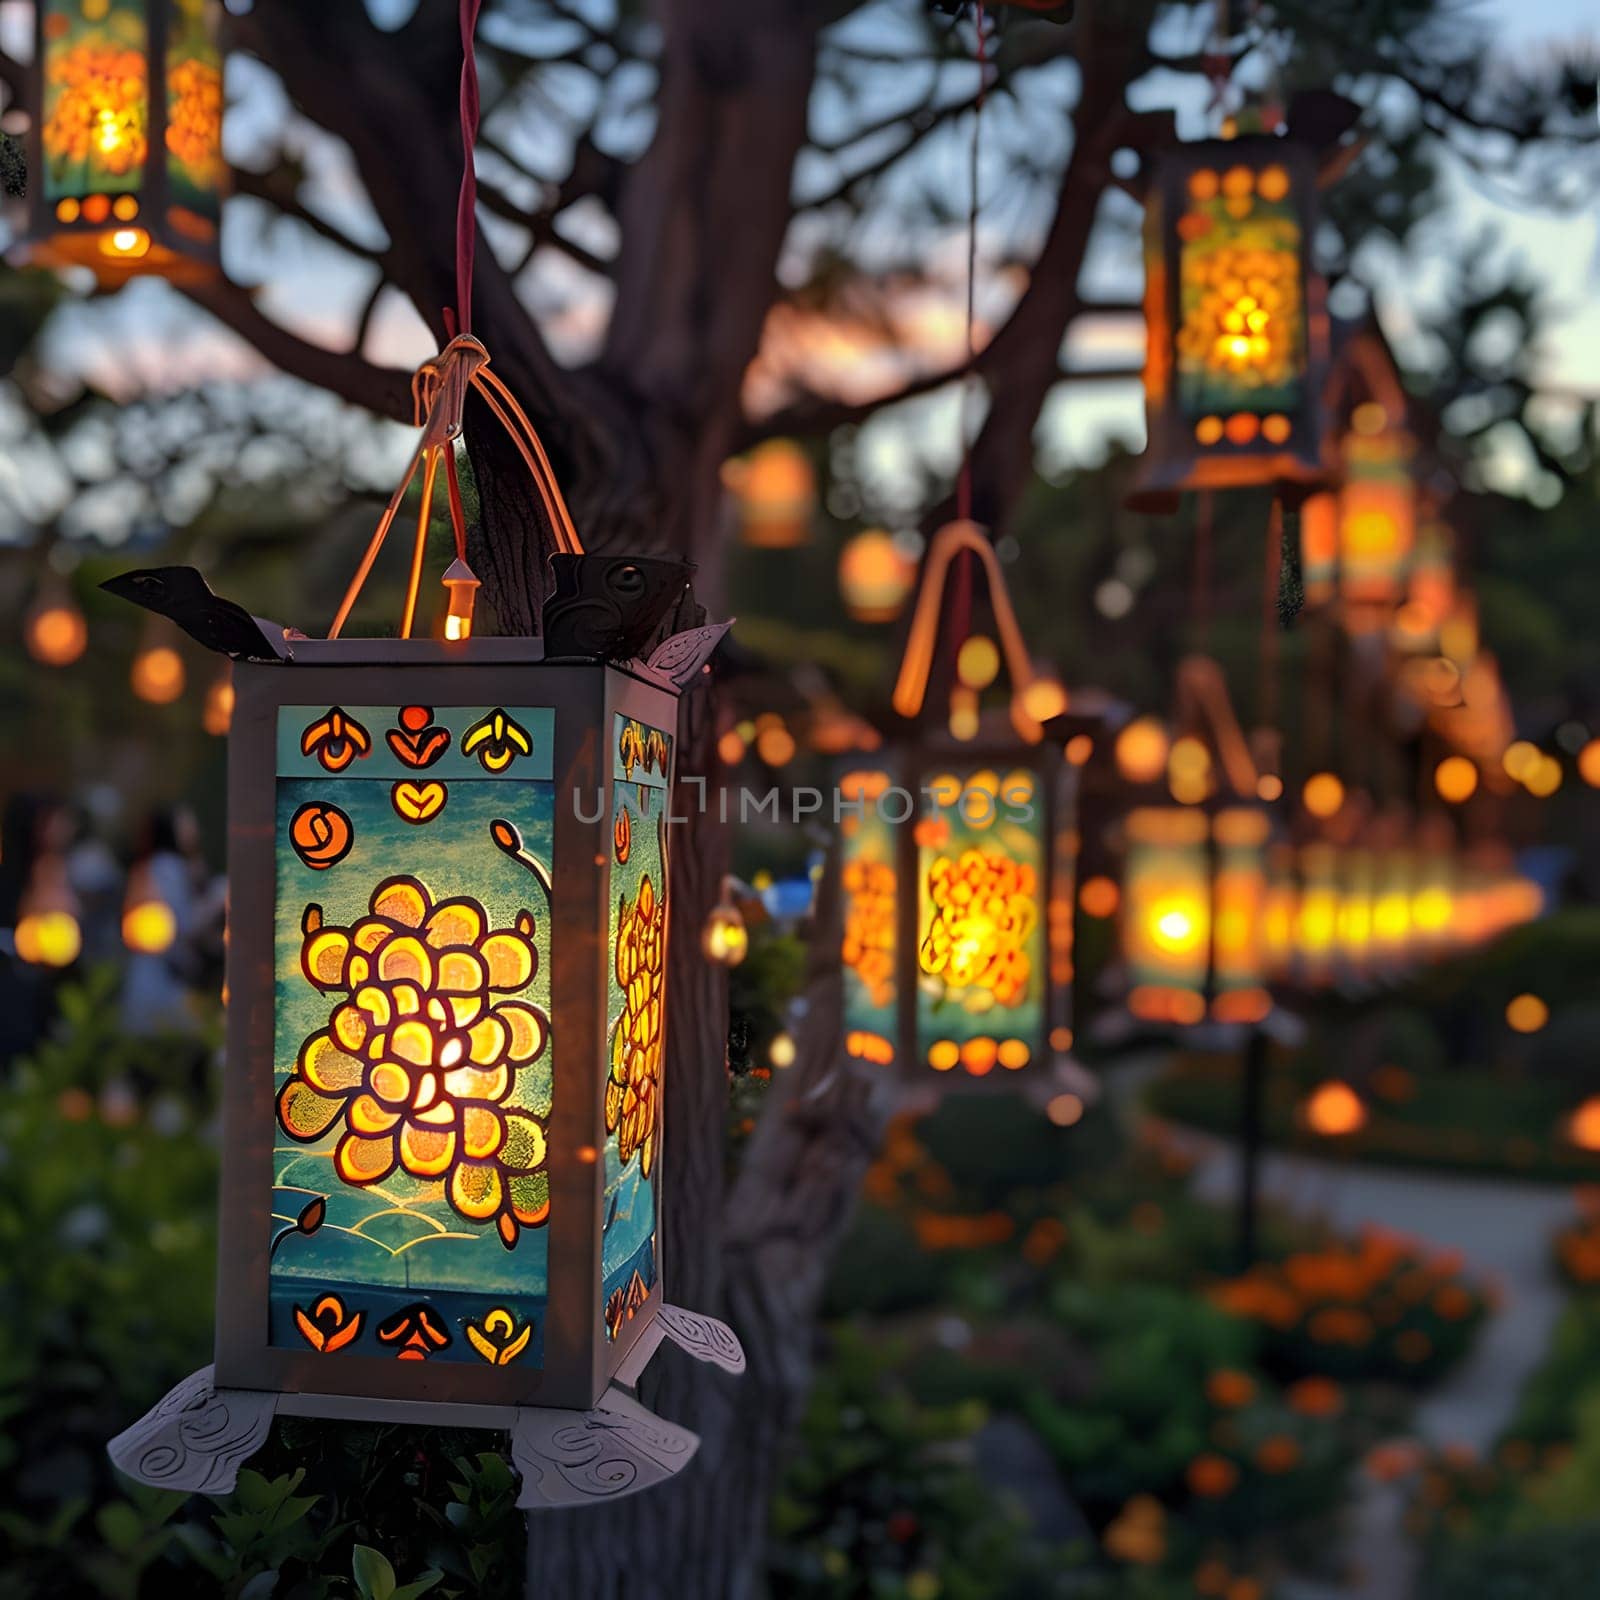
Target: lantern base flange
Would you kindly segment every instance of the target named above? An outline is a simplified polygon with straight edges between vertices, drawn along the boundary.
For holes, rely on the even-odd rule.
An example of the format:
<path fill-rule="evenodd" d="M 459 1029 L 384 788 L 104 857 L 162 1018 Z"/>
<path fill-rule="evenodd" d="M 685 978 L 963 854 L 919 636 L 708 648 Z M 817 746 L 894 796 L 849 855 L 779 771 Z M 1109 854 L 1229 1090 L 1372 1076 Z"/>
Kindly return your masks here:
<path fill-rule="evenodd" d="M 242 1464 L 264 1445 L 276 1413 L 501 1430 L 510 1433 L 512 1461 L 523 1479 L 517 1505 L 530 1510 L 590 1504 L 639 1492 L 675 1476 L 693 1458 L 700 1441 L 694 1432 L 655 1416 L 628 1391 L 663 1340 L 671 1340 L 690 1355 L 735 1374 L 744 1371 L 745 1357 L 736 1335 L 720 1320 L 662 1303 L 596 1405 L 588 1410 L 407 1401 L 215 1388 L 213 1366 L 203 1367 L 178 1384 L 149 1412 L 108 1444 L 108 1453 L 119 1471 L 152 1487 L 215 1495 L 231 1493 Z"/>
<path fill-rule="evenodd" d="M 240 1465 L 265 1444 L 279 1397 L 271 1392 L 215 1389 L 214 1368 L 208 1364 L 179 1383 L 147 1414 L 108 1443 L 108 1453 L 118 1470 L 151 1487 L 196 1493 L 226 1494 L 234 1489 Z"/>

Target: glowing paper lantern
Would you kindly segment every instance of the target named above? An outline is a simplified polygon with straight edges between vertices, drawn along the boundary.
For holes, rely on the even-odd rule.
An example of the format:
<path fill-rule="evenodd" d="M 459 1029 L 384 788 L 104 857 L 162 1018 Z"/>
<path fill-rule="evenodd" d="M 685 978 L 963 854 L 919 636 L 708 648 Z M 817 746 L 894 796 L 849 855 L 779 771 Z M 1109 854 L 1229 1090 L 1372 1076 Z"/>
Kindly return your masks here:
<path fill-rule="evenodd" d="M 59 667 L 69 665 L 81 657 L 87 645 L 87 623 L 81 610 L 65 591 L 45 593 L 29 612 L 24 624 L 24 638 L 29 654 L 42 664 Z"/>
<path fill-rule="evenodd" d="M 1188 1027 L 1207 1021 L 1254 1024 L 1270 1012 L 1264 932 L 1267 889 L 1265 851 L 1269 827 L 1266 814 L 1254 808 L 1230 807 L 1211 817 L 1197 808 L 1143 807 L 1127 817 L 1120 943 L 1127 969 L 1127 1009 L 1143 1022 Z"/>
<path fill-rule="evenodd" d="M 701 949 L 707 959 L 718 965 L 733 967 L 742 963 L 748 953 L 749 936 L 745 918 L 732 897 L 731 886 L 725 879 L 721 896 L 707 916 L 701 935 Z"/>
<path fill-rule="evenodd" d="M 19 958 L 30 965 L 65 969 L 78 959 L 82 946 L 77 899 L 68 880 L 65 859 L 55 855 L 44 855 L 35 862 L 19 904 L 13 944 Z"/>
<path fill-rule="evenodd" d="M 755 447 L 747 456 L 724 464 L 723 483 L 737 499 L 743 543 L 760 548 L 791 548 L 807 543 L 816 500 L 815 471 L 807 454 L 790 439 L 770 439 Z"/>
<path fill-rule="evenodd" d="M 695 1438 L 647 1413 L 625 1391 L 663 1337 L 736 1371 L 743 1356 L 723 1325 L 663 1303 L 663 1079 L 671 889 L 668 831 L 679 688 L 696 677 L 722 628 L 671 639 L 661 666 L 612 659 L 618 618 L 647 630 L 679 599 L 685 571 L 679 564 L 566 555 L 539 639 L 292 639 L 232 607 L 196 617 L 197 574 L 136 573 L 117 587 L 233 648 L 236 703 L 229 739 L 228 1059 L 215 1380 L 202 1372 L 111 1446 L 123 1470 L 169 1487 L 225 1488 L 277 1412 L 509 1429 L 526 1505 L 577 1503 L 658 1483 L 689 1460 Z M 593 620 L 593 594 L 636 597 L 633 613 Z"/>
<path fill-rule="evenodd" d="M 1403 595 L 1415 535 L 1416 495 L 1412 466 L 1415 443 L 1379 401 L 1367 401 L 1355 408 L 1351 427 L 1342 440 L 1343 480 L 1338 498 L 1340 587 L 1345 624 L 1356 632 L 1371 631 L 1387 623 Z"/>
<path fill-rule="evenodd" d="M 895 620 L 916 584 L 916 560 L 902 548 L 900 540 L 880 528 L 859 533 L 847 542 L 839 558 L 838 577 L 839 588 L 847 613 L 857 621 L 877 623 Z"/>
<path fill-rule="evenodd" d="M 46 266 L 87 266 L 110 286 L 144 272 L 193 283 L 216 275 L 224 167 L 221 145 L 223 102 L 222 59 L 216 36 L 220 8 L 209 0 L 38 0 L 32 130 L 30 260 Z"/>
<path fill-rule="evenodd" d="M 1078 768 L 1064 758 L 1065 741 L 1082 730 L 1045 727 L 1030 707 L 1064 705 L 1064 691 L 1047 702 L 1027 692 L 1039 683 L 1016 625 L 1000 569 L 984 534 L 966 522 L 942 529 L 932 542 L 893 700 L 903 722 L 875 765 L 846 774 L 840 786 L 845 1046 L 850 1055 L 923 1082 L 1007 1084 L 1057 1067 L 1070 1042 Z M 940 633 L 946 575 L 958 555 L 976 562 L 986 583 L 994 629 L 947 641 Z M 928 689 L 936 681 L 961 694 L 972 725 L 945 727 Z M 1003 670 L 1009 680 L 1006 699 L 984 710 L 979 697 L 997 684 Z"/>
<path fill-rule="evenodd" d="M 1368 1120 L 1367 1108 L 1359 1095 L 1348 1083 L 1335 1079 L 1319 1084 L 1307 1099 L 1302 1112 L 1305 1124 L 1314 1133 L 1327 1138 L 1347 1137 L 1360 1131 Z"/>
<path fill-rule="evenodd" d="M 1184 145 L 1159 157 L 1149 186 L 1145 226 L 1147 356 L 1144 373 L 1148 442 L 1132 504 L 1148 510 L 1171 510 L 1181 490 L 1319 480 L 1323 475 L 1319 412 L 1329 342 L 1323 283 L 1308 261 L 1315 216 L 1316 165 L 1309 150 L 1286 139 L 1253 136 Z"/>
<path fill-rule="evenodd" d="M 182 696 L 186 683 L 186 670 L 183 658 L 177 649 L 159 635 L 146 641 L 135 656 L 130 669 L 130 685 L 135 695 L 147 703 L 161 705 L 170 704 Z"/>
<path fill-rule="evenodd" d="M 1131 784 L 1145 785 L 1158 781 L 1166 771 L 1169 749 L 1169 738 L 1165 724 L 1158 718 L 1146 715 L 1131 722 L 1118 733 L 1114 749 L 1116 765 L 1121 776 Z"/>
<path fill-rule="evenodd" d="M 174 909 L 160 896 L 147 861 L 136 866 L 130 873 L 125 895 L 121 926 L 124 945 L 131 953 L 156 956 L 163 955 L 175 942 L 178 930 Z"/>

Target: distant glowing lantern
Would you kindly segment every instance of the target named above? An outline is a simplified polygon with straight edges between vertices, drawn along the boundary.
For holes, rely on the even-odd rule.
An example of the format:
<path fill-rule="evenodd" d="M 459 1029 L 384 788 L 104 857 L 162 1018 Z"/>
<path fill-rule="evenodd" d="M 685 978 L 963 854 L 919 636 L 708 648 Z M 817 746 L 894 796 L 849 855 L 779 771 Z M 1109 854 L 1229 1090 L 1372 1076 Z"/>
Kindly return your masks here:
<path fill-rule="evenodd" d="M 1302 803 L 1307 813 L 1318 819 L 1325 820 L 1336 815 L 1343 806 L 1345 795 L 1344 785 L 1336 775 L 1330 772 L 1318 772 L 1307 779 L 1302 789 Z"/>
<path fill-rule="evenodd" d="M 235 698 L 232 681 L 231 666 L 226 664 L 208 687 L 202 713 L 202 725 L 205 732 L 216 737 L 224 737 L 230 730 Z"/>
<path fill-rule="evenodd" d="M 797 1046 L 792 1036 L 786 1032 L 779 1032 L 770 1042 L 768 1050 L 768 1060 L 772 1068 L 779 1070 L 785 1070 L 793 1066 L 797 1058 Z"/>
<path fill-rule="evenodd" d="M 81 610 L 65 591 L 47 591 L 28 613 L 24 625 L 24 637 L 29 654 L 42 664 L 58 667 L 69 665 L 82 657 L 87 644 L 87 623 Z"/>
<path fill-rule="evenodd" d="M 789 439 L 771 439 L 755 447 L 747 456 L 725 463 L 722 481 L 738 502 L 743 543 L 760 548 L 791 548 L 808 542 L 816 498 L 815 471 L 804 449 Z"/>
<path fill-rule="evenodd" d="M 1357 631 L 1370 631 L 1386 623 L 1402 598 L 1415 535 L 1415 487 L 1412 468 L 1414 442 L 1380 402 L 1369 400 L 1355 407 L 1350 428 L 1342 442 L 1343 480 L 1339 493 L 1339 556 L 1341 597 L 1346 625 Z"/>
<path fill-rule="evenodd" d="M 857 534 L 846 543 L 839 560 L 838 584 L 847 613 L 857 621 L 876 623 L 892 621 L 899 615 L 916 583 L 916 561 L 904 548 L 901 540 L 879 528 Z"/>
<path fill-rule="evenodd" d="M 82 945 L 77 898 L 71 887 L 64 858 L 51 854 L 36 859 L 19 903 L 16 925 L 12 933 L 17 956 L 27 964 L 57 969 L 68 967 L 78 959 Z"/>
<path fill-rule="evenodd" d="M 130 873 L 125 896 L 121 925 L 123 943 L 131 953 L 155 956 L 163 955 L 174 945 L 178 931 L 174 909 L 161 897 L 147 861 L 136 866 Z"/>
<path fill-rule="evenodd" d="M 1078 768 L 1064 756 L 1066 743 L 1082 729 L 1046 728 L 1037 710 L 1065 709 L 1066 695 L 1028 695 L 1039 683 L 1017 626 L 1000 568 L 986 537 L 969 522 L 942 529 L 930 546 L 892 704 L 902 720 L 872 767 L 848 773 L 840 783 L 845 1047 L 847 1054 L 925 1083 L 1005 1085 L 1053 1070 L 1070 1044 Z M 942 633 L 947 575 L 956 560 L 968 561 L 983 581 L 994 628 L 946 639 Z M 1003 668 L 1008 694 L 985 709 L 980 697 L 998 684 Z M 929 686 L 949 687 L 950 715 L 942 717 Z"/>
<path fill-rule="evenodd" d="M 1526 740 L 1515 740 L 1507 747 L 1502 757 L 1502 768 L 1507 776 L 1518 782 L 1523 781 L 1542 759 L 1542 753 L 1536 745 Z"/>
<path fill-rule="evenodd" d="M 1192 735 L 1186 735 L 1175 741 L 1168 754 L 1167 765 L 1168 786 L 1173 798 L 1181 804 L 1196 805 L 1204 801 L 1212 791 L 1213 783 L 1211 754 L 1204 741 Z"/>
<path fill-rule="evenodd" d="M 190 283 L 216 276 L 224 164 L 222 152 L 223 74 L 217 31 L 221 8 L 210 0 L 37 0 L 34 115 L 32 126 L 30 260 L 42 266 L 87 266 L 107 286 L 144 272 Z"/>
<path fill-rule="evenodd" d="M 1600 788 L 1600 739 L 1591 739 L 1581 749 L 1577 758 L 1577 765 L 1580 776 L 1588 786 Z"/>
<path fill-rule="evenodd" d="M 173 703 L 183 694 L 186 682 L 186 671 L 183 657 L 172 644 L 165 642 L 166 635 L 164 630 L 147 639 L 134 658 L 130 671 L 130 683 L 135 696 L 151 704 L 163 705 Z"/>
<path fill-rule="evenodd" d="M 1366 1106 L 1359 1094 L 1345 1081 L 1334 1079 L 1319 1084 L 1306 1100 L 1303 1110 L 1304 1123 L 1314 1134 L 1329 1138 L 1347 1137 L 1360 1131 L 1366 1124 L 1368 1117 Z"/>
<path fill-rule="evenodd" d="M 1524 776 L 1523 783 L 1528 792 L 1538 798 L 1547 798 L 1558 791 L 1564 778 L 1560 762 L 1555 757 L 1543 754 Z"/>
<path fill-rule="evenodd" d="M 1289 140 L 1254 136 L 1183 145 L 1158 157 L 1147 194 L 1145 231 L 1147 355 L 1144 374 L 1148 443 L 1131 505 L 1169 511 L 1181 490 L 1316 481 L 1323 475 L 1319 414 L 1329 338 L 1323 283 L 1309 261 L 1315 218 L 1316 165 L 1309 150 Z"/>
<path fill-rule="evenodd" d="M 1242 806 L 1222 809 L 1213 818 L 1198 808 L 1141 807 L 1128 815 L 1122 894 L 1121 946 L 1127 969 L 1127 1009 L 1143 1022 L 1188 1028 L 1204 1022 L 1256 1024 L 1270 1012 L 1264 937 L 1267 887 L 1264 855 L 1270 825 L 1264 811 Z"/>
<path fill-rule="evenodd" d="M 1131 722 L 1118 733 L 1114 748 L 1114 754 L 1119 774 L 1130 783 L 1144 785 L 1158 782 L 1166 770 L 1170 745 L 1165 724 L 1158 718 L 1146 715 Z"/>
<path fill-rule="evenodd" d="M 1505 1017 L 1508 1027 L 1519 1034 L 1530 1034 L 1542 1030 L 1549 1021 L 1549 1006 L 1541 997 L 1531 993 L 1523 993 L 1514 997 L 1506 1006 Z"/>
<path fill-rule="evenodd" d="M 1567 1131 L 1570 1142 L 1578 1148 L 1586 1151 L 1600 1153 L 1600 1096 L 1591 1096 L 1580 1104 L 1571 1115 L 1568 1121 Z"/>
<path fill-rule="evenodd" d="M 1079 892 L 1079 905 L 1086 916 L 1097 919 L 1104 919 L 1115 915 L 1121 900 L 1121 891 L 1115 880 L 1109 876 L 1098 875 L 1084 880 Z"/>
<path fill-rule="evenodd" d="M 229 739 L 229 998 L 216 1366 L 196 1375 L 110 1447 L 123 1471 L 170 1488 L 227 1490 L 241 1461 L 262 1444 L 274 1412 L 507 1430 L 528 1506 L 575 1504 L 647 1487 L 671 1475 L 692 1455 L 695 1441 L 624 1394 L 663 1337 L 736 1371 L 743 1357 L 726 1327 L 663 1303 L 663 1113 L 672 886 L 668 842 L 679 691 L 698 675 L 722 629 L 677 636 L 646 666 L 627 640 L 648 635 L 684 593 L 682 563 L 558 554 L 541 639 L 304 638 L 209 597 L 197 574 L 134 573 L 111 586 L 231 650 L 236 707 Z M 124 930 L 135 948 L 155 950 L 172 931 L 133 885 Z"/>
<path fill-rule="evenodd" d="M 731 882 L 725 878 L 720 898 L 707 915 L 701 934 L 701 949 L 707 959 L 718 965 L 732 967 L 740 965 L 748 954 L 749 936 L 745 918 L 732 896 Z"/>
<path fill-rule="evenodd" d="M 1453 804 L 1463 803 L 1476 792 L 1479 780 L 1477 767 L 1469 758 L 1454 754 L 1440 761 L 1435 769 L 1434 780 L 1435 788 L 1441 799 Z"/>

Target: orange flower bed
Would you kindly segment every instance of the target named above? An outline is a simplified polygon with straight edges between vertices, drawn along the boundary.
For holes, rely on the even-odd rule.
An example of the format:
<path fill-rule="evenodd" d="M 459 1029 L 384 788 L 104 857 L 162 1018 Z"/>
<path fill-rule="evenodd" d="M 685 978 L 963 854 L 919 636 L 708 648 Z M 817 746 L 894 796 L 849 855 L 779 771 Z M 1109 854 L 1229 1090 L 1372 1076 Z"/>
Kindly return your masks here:
<path fill-rule="evenodd" d="M 1427 1253 L 1396 1234 L 1370 1228 L 1355 1242 L 1335 1242 L 1319 1250 L 1297 1253 L 1280 1262 L 1260 1263 L 1244 1275 L 1214 1286 L 1212 1300 L 1231 1314 L 1258 1323 L 1267 1333 L 1267 1359 L 1281 1370 L 1323 1374 L 1407 1380 L 1430 1376 L 1461 1354 L 1488 1305 L 1486 1294 L 1462 1278 L 1459 1254 Z M 1297 1386 L 1306 1415 L 1331 1414 L 1340 1404 L 1336 1393 Z"/>

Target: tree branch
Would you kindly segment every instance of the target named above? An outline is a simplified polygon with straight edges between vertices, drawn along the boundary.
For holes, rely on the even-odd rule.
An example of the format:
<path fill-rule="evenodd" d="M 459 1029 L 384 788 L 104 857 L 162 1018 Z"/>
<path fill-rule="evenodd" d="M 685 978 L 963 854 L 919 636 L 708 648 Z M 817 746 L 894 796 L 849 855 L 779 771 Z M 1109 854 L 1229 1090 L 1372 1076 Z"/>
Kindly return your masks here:
<path fill-rule="evenodd" d="M 376 413 L 410 423 L 412 419 L 411 374 L 399 369 L 380 367 L 351 354 L 334 352 L 299 337 L 262 314 L 248 291 L 226 281 L 179 285 L 188 297 L 230 327 L 281 370 L 337 394 Z"/>
<path fill-rule="evenodd" d="M 271 205 L 284 216 L 302 224 L 311 231 L 349 254 L 381 266 L 386 262 L 387 251 L 367 247 L 354 240 L 326 219 L 306 207 L 295 195 L 296 182 L 283 166 L 264 174 L 237 167 L 232 170 L 232 188 L 235 193 L 259 199 Z"/>

